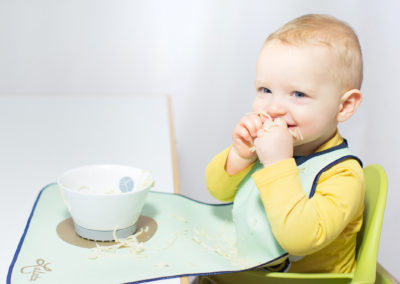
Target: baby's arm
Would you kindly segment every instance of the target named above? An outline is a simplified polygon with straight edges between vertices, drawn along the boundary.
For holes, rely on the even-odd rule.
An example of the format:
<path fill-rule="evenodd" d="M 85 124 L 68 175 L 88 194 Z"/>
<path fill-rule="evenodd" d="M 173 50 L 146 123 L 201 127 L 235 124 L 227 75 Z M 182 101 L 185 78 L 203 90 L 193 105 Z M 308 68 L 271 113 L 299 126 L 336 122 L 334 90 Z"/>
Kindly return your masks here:
<path fill-rule="evenodd" d="M 321 175 L 314 196 L 310 199 L 303 191 L 298 172 L 294 159 L 286 159 L 263 169 L 252 175 L 259 191 L 274 234 L 278 241 L 285 250 L 291 254 L 300 256 L 310 254 L 321 249 L 337 238 L 351 220 L 362 211 L 364 198 L 363 173 L 357 161 L 350 159 L 344 161 L 332 167 Z"/>
<path fill-rule="evenodd" d="M 235 195 L 238 187 L 243 178 L 248 174 L 252 167 L 249 167 L 239 173 L 232 176 L 227 173 L 225 169 L 228 154 L 230 153 L 232 146 L 231 146 L 226 149 L 213 158 L 206 168 L 206 184 L 209 191 L 212 196 L 217 199 L 224 202 L 229 202 L 233 201 Z"/>
<path fill-rule="evenodd" d="M 262 128 L 264 118 L 256 114 L 248 114 L 243 117 L 235 127 L 232 134 L 233 145 L 226 149 L 215 157 L 209 164 L 206 169 L 206 182 L 208 190 L 212 196 L 219 200 L 227 202 L 233 201 L 235 194 L 240 183 L 249 172 L 251 167 L 257 159 L 257 153 L 251 150 L 254 145 L 254 141 L 257 136 L 257 132 Z"/>

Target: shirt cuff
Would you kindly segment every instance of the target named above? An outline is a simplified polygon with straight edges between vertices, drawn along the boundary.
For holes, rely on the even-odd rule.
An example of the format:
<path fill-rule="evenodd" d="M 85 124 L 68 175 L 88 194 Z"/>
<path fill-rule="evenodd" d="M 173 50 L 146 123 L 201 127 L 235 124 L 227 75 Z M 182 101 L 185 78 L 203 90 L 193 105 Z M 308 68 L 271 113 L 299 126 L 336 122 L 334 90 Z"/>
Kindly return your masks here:
<path fill-rule="evenodd" d="M 299 172 L 294 158 L 289 158 L 273 164 L 266 167 L 260 170 L 253 174 L 252 173 L 252 178 L 258 188 L 263 188 L 281 178 L 292 175 Z"/>

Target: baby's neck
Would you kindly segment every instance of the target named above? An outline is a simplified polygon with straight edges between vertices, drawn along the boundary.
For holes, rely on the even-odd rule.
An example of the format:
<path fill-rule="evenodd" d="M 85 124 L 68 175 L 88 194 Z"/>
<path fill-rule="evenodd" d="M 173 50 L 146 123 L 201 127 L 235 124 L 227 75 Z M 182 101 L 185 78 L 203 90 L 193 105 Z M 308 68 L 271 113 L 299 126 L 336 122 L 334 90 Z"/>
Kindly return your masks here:
<path fill-rule="evenodd" d="M 319 139 L 303 144 L 294 147 L 294 156 L 307 156 L 312 154 L 316 152 L 322 145 L 326 143 L 330 140 L 335 136 L 336 132 L 334 132 L 334 133 L 327 137 L 322 137 Z"/>

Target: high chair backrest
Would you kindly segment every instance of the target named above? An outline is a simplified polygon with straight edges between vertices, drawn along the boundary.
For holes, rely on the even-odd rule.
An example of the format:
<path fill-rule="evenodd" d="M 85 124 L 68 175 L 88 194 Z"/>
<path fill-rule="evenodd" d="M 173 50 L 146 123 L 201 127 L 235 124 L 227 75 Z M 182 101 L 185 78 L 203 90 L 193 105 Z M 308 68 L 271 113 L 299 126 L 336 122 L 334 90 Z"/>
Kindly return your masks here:
<path fill-rule="evenodd" d="M 361 282 L 364 283 L 374 283 L 376 272 L 376 263 L 380 236 L 387 193 L 387 178 L 384 169 L 379 165 L 376 164 L 367 166 L 364 170 L 365 180 L 365 205 L 363 225 L 361 230 L 357 236 L 357 268 L 353 279 L 353 283 Z"/>

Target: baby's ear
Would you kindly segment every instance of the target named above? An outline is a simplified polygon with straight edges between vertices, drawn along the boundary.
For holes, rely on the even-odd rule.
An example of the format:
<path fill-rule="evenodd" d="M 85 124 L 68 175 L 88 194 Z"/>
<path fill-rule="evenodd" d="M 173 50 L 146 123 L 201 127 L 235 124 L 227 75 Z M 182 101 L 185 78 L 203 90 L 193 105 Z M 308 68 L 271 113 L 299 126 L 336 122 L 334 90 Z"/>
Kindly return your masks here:
<path fill-rule="evenodd" d="M 339 122 L 343 122 L 350 118 L 354 113 L 360 104 L 362 100 L 362 94 L 360 90 L 356 89 L 353 89 L 343 94 L 340 100 L 339 111 L 337 115 L 337 121 Z"/>

